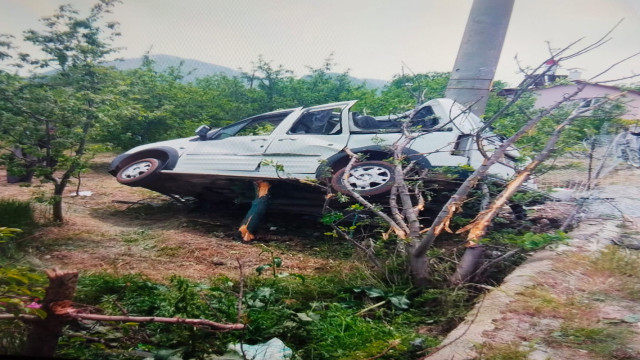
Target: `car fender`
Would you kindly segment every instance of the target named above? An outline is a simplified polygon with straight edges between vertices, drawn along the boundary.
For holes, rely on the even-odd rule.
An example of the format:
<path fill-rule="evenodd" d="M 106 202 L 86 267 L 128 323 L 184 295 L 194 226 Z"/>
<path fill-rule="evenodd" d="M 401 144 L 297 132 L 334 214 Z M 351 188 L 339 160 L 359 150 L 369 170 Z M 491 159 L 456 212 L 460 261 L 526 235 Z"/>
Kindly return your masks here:
<path fill-rule="evenodd" d="M 108 168 L 109 173 L 115 176 L 123 166 L 128 164 L 133 161 L 149 157 L 156 158 L 163 161 L 162 170 L 171 170 L 176 166 L 179 156 L 180 156 L 177 150 L 171 147 L 165 146 L 157 146 L 130 153 L 129 152 L 118 155 L 113 159 Z"/>

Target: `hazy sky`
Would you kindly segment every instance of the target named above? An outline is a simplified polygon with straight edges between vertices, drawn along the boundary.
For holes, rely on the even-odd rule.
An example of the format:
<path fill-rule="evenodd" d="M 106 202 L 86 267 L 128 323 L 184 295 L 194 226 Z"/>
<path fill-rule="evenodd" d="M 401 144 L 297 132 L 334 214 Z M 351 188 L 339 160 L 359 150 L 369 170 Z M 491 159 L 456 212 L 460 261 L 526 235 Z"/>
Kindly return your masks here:
<path fill-rule="evenodd" d="M 117 6 L 110 18 L 120 22 L 122 35 L 116 44 L 127 48 L 120 53 L 120 57 L 139 57 L 151 48 L 151 54 L 167 54 L 209 62 L 233 68 L 249 69 L 259 56 L 292 70 L 299 76 L 306 73 L 306 66 L 318 67 L 333 52 L 338 71 L 350 70 L 352 76 L 388 80 L 401 71 L 403 62 L 414 72 L 451 71 L 472 2 L 468 0 L 182 0 L 125 0 Z M 613 63 L 640 51 L 640 0 L 516 0 L 496 78 L 515 84 L 521 80 L 513 57 L 517 54 L 523 65 L 535 66 L 549 56 L 546 40 L 559 49 L 582 37 L 584 45 L 598 39 L 621 19 L 626 18 L 614 33 L 610 42 L 597 50 L 561 65 L 560 74 L 572 68 L 580 69 L 585 79 L 600 72 Z M 0 0 L 0 33 L 10 33 L 17 36 L 28 28 L 41 29 L 38 18 L 51 14 L 61 4 L 70 3 L 80 10 L 87 10 L 93 2 L 88 0 Z M 618 78 L 640 72 L 640 57 L 617 67 L 607 78 Z"/>

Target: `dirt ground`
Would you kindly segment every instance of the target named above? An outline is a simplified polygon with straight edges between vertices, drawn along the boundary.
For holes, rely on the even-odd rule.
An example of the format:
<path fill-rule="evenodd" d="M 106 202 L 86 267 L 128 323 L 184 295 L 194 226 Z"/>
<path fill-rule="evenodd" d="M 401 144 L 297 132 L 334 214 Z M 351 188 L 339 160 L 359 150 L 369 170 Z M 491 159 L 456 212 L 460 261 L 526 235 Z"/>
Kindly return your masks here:
<path fill-rule="evenodd" d="M 232 277 L 239 277 L 238 258 L 247 270 L 269 262 L 269 256 L 261 245 L 241 243 L 234 239 L 235 231 L 243 217 L 243 213 L 226 209 L 207 214 L 191 213 L 177 205 L 171 205 L 168 198 L 147 190 L 120 185 L 106 170 L 113 155 L 103 154 L 95 159 L 91 171 L 81 177 L 80 194 L 90 190 L 91 196 L 73 196 L 77 189 L 77 180 L 67 188 L 63 201 L 66 220 L 62 226 L 45 226 L 30 238 L 39 240 L 32 250 L 28 260 L 36 266 L 44 268 L 58 267 L 64 269 L 91 272 L 105 271 L 117 274 L 141 273 L 154 280 L 163 280 L 175 273 L 196 281 L 223 274 Z M 290 233 L 282 224 L 295 223 L 304 228 L 295 231 L 308 239 L 316 236 L 323 241 L 311 243 L 290 235 L 279 237 L 278 244 L 261 241 L 283 259 L 283 271 L 305 274 L 329 270 L 340 261 L 321 256 L 332 252 L 322 245 L 330 246 L 317 223 L 310 220 L 308 227 L 298 218 L 286 219 L 280 218 L 273 221 L 267 218 L 263 238 L 268 240 L 271 235 L 281 235 Z M 43 191 L 50 194 L 50 185 L 35 183 L 29 187 L 7 183 L 4 169 L 0 169 L 0 197 L 26 200 Z M 36 214 L 41 221 L 48 217 L 48 206 L 37 206 Z"/>

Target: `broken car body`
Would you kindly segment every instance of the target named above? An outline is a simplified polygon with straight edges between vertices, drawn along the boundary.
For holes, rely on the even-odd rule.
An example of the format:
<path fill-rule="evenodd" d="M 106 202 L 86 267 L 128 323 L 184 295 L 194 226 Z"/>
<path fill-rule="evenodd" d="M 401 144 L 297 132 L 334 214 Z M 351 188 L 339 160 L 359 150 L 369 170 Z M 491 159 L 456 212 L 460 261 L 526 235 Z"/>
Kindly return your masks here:
<path fill-rule="evenodd" d="M 449 167 L 468 165 L 476 167 L 482 163 L 483 157 L 477 147 L 474 134 L 483 124 L 479 118 L 450 99 L 434 99 L 423 104 L 414 111 L 396 115 L 368 116 L 352 111 L 355 100 L 310 107 L 279 110 L 251 117 L 218 129 L 201 126 L 196 132 L 198 136 L 154 143 L 136 147 L 116 157 L 110 165 L 109 171 L 121 184 L 143 187 L 166 194 L 202 198 L 214 198 L 216 193 L 238 181 L 322 179 L 333 174 L 332 186 L 339 191 L 344 190 L 342 170 L 350 160 L 344 148 L 363 155 L 366 160 L 353 165 L 348 181 L 353 188 L 363 195 L 374 195 L 386 192 L 393 186 L 393 166 L 383 161 L 393 156 L 388 148 L 402 136 L 401 128 L 403 121 L 410 121 L 410 129 L 422 133 L 405 148 L 405 156 L 422 168 Z M 514 175 L 514 170 L 510 165 L 518 152 L 512 152 L 505 161 L 492 167 L 492 174 L 504 178 Z M 489 152 L 500 144 L 497 136 L 488 136 L 484 142 L 484 149 Z"/>

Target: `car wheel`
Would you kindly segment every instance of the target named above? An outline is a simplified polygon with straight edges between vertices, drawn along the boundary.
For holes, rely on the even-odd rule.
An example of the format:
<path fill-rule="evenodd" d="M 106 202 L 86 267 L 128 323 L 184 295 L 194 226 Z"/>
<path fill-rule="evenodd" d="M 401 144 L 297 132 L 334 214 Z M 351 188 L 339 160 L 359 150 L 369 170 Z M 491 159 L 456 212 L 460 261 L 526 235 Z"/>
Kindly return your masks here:
<path fill-rule="evenodd" d="M 118 173 L 116 177 L 118 182 L 131 186 L 141 186 L 148 183 L 154 179 L 157 175 L 162 163 L 160 160 L 153 158 L 147 158 L 143 159 L 137 160 L 122 168 Z"/>
<path fill-rule="evenodd" d="M 361 195 L 366 196 L 376 195 L 385 193 L 391 190 L 395 181 L 394 170 L 394 166 L 389 163 L 381 161 L 366 161 L 360 163 L 354 164 L 351 169 L 347 182 L 355 192 Z M 344 168 L 334 174 L 332 178 L 332 187 L 337 191 L 344 194 L 349 194 L 346 186 L 344 182 L 344 174 L 346 169 Z"/>

